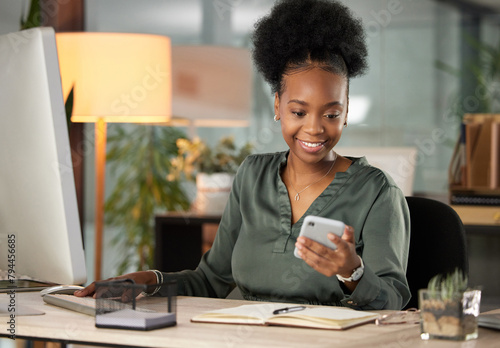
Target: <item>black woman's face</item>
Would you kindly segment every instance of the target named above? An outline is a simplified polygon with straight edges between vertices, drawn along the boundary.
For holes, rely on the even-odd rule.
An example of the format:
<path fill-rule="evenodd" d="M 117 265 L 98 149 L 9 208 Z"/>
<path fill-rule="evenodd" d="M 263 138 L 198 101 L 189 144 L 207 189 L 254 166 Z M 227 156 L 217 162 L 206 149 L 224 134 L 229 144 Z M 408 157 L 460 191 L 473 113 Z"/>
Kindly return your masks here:
<path fill-rule="evenodd" d="M 275 95 L 275 113 L 280 117 L 282 134 L 290 149 L 290 155 L 303 162 L 311 164 L 330 159 L 332 149 L 340 139 L 344 125 L 347 121 L 348 101 L 348 83 L 347 78 L 315 67 L 310 69 L 290 74 L 284 76 L 284 89 L 280 96 Z"/>

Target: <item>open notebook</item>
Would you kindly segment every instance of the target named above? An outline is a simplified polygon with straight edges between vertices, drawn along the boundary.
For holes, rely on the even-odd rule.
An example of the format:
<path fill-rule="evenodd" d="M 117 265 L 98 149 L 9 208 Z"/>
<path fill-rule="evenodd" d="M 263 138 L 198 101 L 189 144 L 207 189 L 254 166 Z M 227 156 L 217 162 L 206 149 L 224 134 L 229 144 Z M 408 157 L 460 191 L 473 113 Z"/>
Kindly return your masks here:
<path fill-rule="evenodd" d="M 353 309 L 326 306 L 308 307 L 303 310 L 287 313 L 274 315 L 273 311 L 288 306 L 281 304 L 253 304 L 236 307 L 205 312 L 190 319 L 194 322 L 219 323 L 237 324 L 260 325 L 272 325 L 298 327 L 325 329 L 345 329 L 354 326 L 374 321 L 380 314 L 370 312 L 351 310 Z"/>

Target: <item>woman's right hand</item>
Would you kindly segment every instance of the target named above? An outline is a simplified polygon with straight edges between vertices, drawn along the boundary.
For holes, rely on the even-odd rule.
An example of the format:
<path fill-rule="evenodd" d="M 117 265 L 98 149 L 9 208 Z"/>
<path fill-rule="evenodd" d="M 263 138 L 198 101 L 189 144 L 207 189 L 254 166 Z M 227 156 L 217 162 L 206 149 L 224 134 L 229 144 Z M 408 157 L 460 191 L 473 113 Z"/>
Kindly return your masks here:
<path fill-rule="evenodd" d="M 136 284 L 140 284 L 153 285 L 157 283 L 156 274 L 152 271 L 139 271 L 107 279 L 104 281 L 113 281 L 118 280 L 129 279 L 133 280 Z M 95 283 L 97 282 L 93 282 L 83 289 L 75 291 L 74 295 L 79 297 L 92 296 L 95 298 Z"/>

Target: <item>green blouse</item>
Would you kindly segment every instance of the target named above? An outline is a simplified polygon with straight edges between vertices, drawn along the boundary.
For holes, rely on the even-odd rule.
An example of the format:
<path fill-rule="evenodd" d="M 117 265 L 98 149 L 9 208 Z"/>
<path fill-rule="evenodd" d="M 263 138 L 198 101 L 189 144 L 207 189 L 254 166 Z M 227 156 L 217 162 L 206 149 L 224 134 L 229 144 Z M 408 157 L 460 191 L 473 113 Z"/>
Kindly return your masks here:
<path fill-rule="evenodd" d="M 237 285 L 245 299 L 251 300 L 272 301 L 345 306 L 360 309 L 402 309 L 410 298 L 410 294 L 405 274 L 407 263 L 410 233 L 410 221 L 408 208 L 403 194 L 390 177 L 380 170 L 369 165 L 365 158 L 349 158 L 353 162 L 346 172 L 336 173 L 335 178 L 313 203 L 299 221 L 291 225 L 291 207 L 286 187 L 280 176 L 280 170 L 286 163 L 288 151 L 279 153 L 250 155 L 240 166 L 212 248 L 203 257 L 197 269 L 164 274 L 165 280 L 178 279 L 178 295 L 214 297 L 225 297 Z M 293 255 L 295 242 L 306 215 L 315 215 L 339 220 L 354 227 L 357 254 L 361 256 L 365 265 L 364 275 L 351 294 L 335 276 L 328 277 L 319 273 Z"/>

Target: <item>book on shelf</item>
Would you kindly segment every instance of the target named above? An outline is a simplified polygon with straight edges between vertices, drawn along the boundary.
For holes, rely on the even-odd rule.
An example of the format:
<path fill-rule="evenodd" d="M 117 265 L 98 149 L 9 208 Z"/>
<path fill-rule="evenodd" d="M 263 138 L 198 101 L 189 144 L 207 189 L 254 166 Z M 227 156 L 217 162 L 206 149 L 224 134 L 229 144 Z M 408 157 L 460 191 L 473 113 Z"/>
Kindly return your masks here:
<path fill-rule="evenodd" d="M 449 168 L 450 202 L 454 204 L 491 205 L 500 205 L 500 114 L 466 114 L 463 118 L 459 138 L 454 149 L 451 159 Z"/>
<path fill-rule="evenodd" d="M 255 325 L 267 326 L 270 325 L 334 330 L 340 330 L 375 321 L 379 314 L 371 312 L 360 311 L 347 308 L 328 306 L 322 306 L 306 307 L 298 311 L 292 311 L 287 313 L 277 314 L 273 314 L 274 311 L 295 306 L 290 304 L 286 305 L 273 303 L 274 304 L 254 304 L 205 312 L 191 318 L 191 322 L 236 324 Z"/>
<path fill-rule="evenodd" d="M 491 170 L 490 183 L 490 189 L 500 188 L 500 122 L 495 122 L 492 124 L 491 141 L 491 165 L 490 172 Z"/>
<path fill-rule="evenodd" d="M 450 194 L 449 196 L 450 204 L 455 205 L 472 205 L 495 206 L 500 206 L 500 188 L 492 189 L 480 187 L 476 188 L 468 189 L 462 187 L 452 186 L 450 188 Z"/>
<path fill-rule="evenodd" d="M 455 205 L 475 205 L 496 206 L 500 206 L 500 196 L 495 196 L 487 195 L 483 196 L 479 195 L 472 195 L 456 193 L 452 193 L 450 196 L 450 204 Z"/>
<path fill-rule="evenodd" d="M 482 124 L 476 123 L 468 123 L 466 126 L 466 164 L 467 168 L 466 183 L 467 187 L 470 187 L 478 185 L 486 185 L 486 174 L 490 163 L 485 163 L 485 158 L 489 159 L 488 153 L 484 153 L 486 141 L 488 144 L 487 148 L 489 151 L 489 139 L 484 139 L 484 137 L 487 133 Z M 491 122 L 487 123 L 491 125 Z"/>
<path fill-rule="evenodd" d="M 454 185 L 466 186 L 466 173 L 467 169 L 466 164 L 465 133 L 466 128 L 464 123 L 462 123 L 460 129 L 460 133 L 459 138 L 455 145 L 450 164 L 449 169 L 449 182 Z"/>

